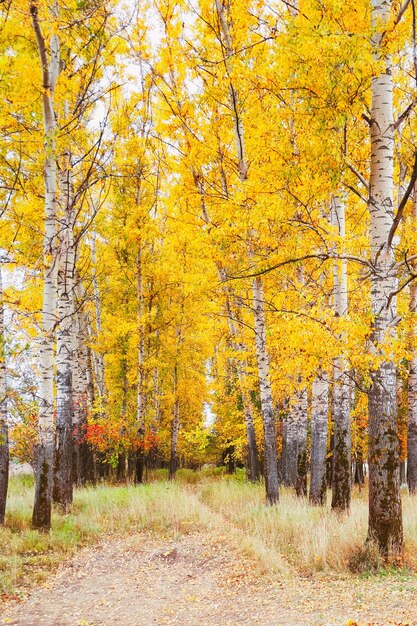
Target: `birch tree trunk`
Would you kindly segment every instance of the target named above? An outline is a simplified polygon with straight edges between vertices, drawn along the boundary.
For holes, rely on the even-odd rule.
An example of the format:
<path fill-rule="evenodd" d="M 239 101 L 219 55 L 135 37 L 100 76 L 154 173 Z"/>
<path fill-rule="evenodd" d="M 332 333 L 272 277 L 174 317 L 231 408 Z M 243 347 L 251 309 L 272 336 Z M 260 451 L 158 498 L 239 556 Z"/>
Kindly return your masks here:
<path fill-rule="evenodd" d="M 399 445 L 396 421 L 396 367 L 391 358 L 380 353 L 380 347 L 395 338 L 396 314 L 396 304 L 394 294 L 397 287 L 396 268 L 394 254 L 388 240 L 393 220 L 394 121 L 393 116 L 393 83 L 391 58 L 385 54 L 382 48 L 382 42 L 392 6 L 391 0 L 372 0 L 372 22 L 376 31 L 372 39 L 373 55 L 380 68 L 372 78 L 371 131 L 371 169 L 369 202 L 371 257 L 374 268 L 371 278 L 371 302 L 374 319 L 371 340 L 374 352 L 380 355 L 381 363 L 372 374 L 372 384 L 368 394 L 369 408 L 369 516 L 368 537 L 376 542 L 381 553 L 385 556 L 396 556 L 402 552 L 403 536 L 399 475 Z"/>
<path fill-rule="evenodd" d="M 410 360 L 409 366 L 408 387 L 408 425 L 407 448 L 407 480 L 410 494 L 417 494 L 417 356 Z M 410 285 L 410 302 L 411 324 L 411 349 L 415 354 L 417 333 L 416 325 L 417 303 L 417 284 L 414 280 Z M 413 200 L 413 213 L 414 223 L 417 223 L 417 186 L 415 184 Z"/>
<path fill-rule="evenodd" d="M 169 468 L 169 479 L 171 480 L 175 478 L 178 462 L 178 444 L 180 420 L 180 411 L 178 393 L 178 373 L 177 366 L 174 367 L 174 396 L 173 417 L 171 427 L 171 450 Z"/>
<path fill-rule="evenodd" d="M 9 474 L 9 449 L 8 426 L 7 403 L 7 389 L 6 366 L 5 337 L 4 308 L 3 292 L 2 273 L 2 269 L 0 266 L 0 524 L 4 523 L 5 516 Z"/>
<path fill-rule="evenodd" d="M 96 239 L 93 234 L 91 247 L 92 259 L 92 279 L 93 291 L 95 314 L 95 318 L 97 333 L 100 336 L 102 332 L 102 324 L 101 301 L 96 268 Z M 104 360 L 104 356 L 101 351 L 97 351 L 95 355 L 96 363 L 96 377 L 98 396 L 102 405 L 106 400 L 107 392 L 105 380 Z"/>
<path fill-rule="evenodd" d="M 260 391 L 264 434 L 266 495 L 269 504 L 277 503 L 279 499 L 279 488 L 276 443 L 276 435 L 273 404 L 269 370 L 269 357 L 266 342 L 266 328 L 264 302 L 262 280 L 256 276 L 253 280 L 255 335 Z"/>
<path fill-rule="evenodd" d="M 279 501 L 279 486 L 276 447 L 276 436 L 270 377 L 269 359 L 266 342 L 266 327 L 262 280 L 258 277 L 252 281 L 252 288 L 254 304 L 255 336 L 263 423 L 264 433 L 266 494 L 268 503 L 273 504 Z M 234 129 L 239 178 L 242 184 L 248 177 L 248 165 L 245 158 L 244 131 L 240 108 L 239 95 L 233 84 L 231 77 L 229 76 L 229 93 Z M 224 49 L 226 58 L 233 54 L 233 43 L 230 30 L 229 17 L 229 4 L 219 0 L 215 0 L 222 38 L 222 45 Z M 227 61 L 225 61 L 226 72 L 229 74 Z M 249 249 L 249 256 L 253 251 Z"/>
<path fill-rule="evenodd" d="M 328 430 L 328 410 L 329 384 L 327 374 L 323 372 L 313 381 L 312 392 L 311 436 L 311 478 L 309 498 L 311 504 L 324 506 L 326 503 L 326 492 L 327 488 L 326 479 L 326 462 Z"/>
<path fill-rule="evenodd" d="M 81 281 L 78 277 L 75 289 L 77 296 L 77 309 L 72 327 L 73 374 L 73 431 L 75 435 L 75 463 L 77 483 L 82 484 L 88 481 L 93 481 L 95 476 L 94 469 L 94 461 L 91 449 L 85 438 L 85 427 L 88 420 L 89 404 L 89 378 L 91 374 L 89 363 L 87 341 L 88 320 L 83 308 L 84 295 Z"/>
<path fill-rule="evenodd" d="M 137 260 L 137 291 L 138 313 L 138 334 L 139 338 L 138 349 L 138 367 L 137 390 L 137 418 L 139 446 L 136 455 L 135 483 L 142 483 L 143 481 L 145 452 L 144 448 L 145 438 L 145 409 L 144 384 L 145 340 L 143 318 L 143 285 L 142 262 L 142 245 L 139 241 Z"/>
<path fill-rule="evenodd" d="M 44 282 L 42 316 L 42 338 L 40 350 L 40 376 L 38 434 L 39 438 L 37 460 L 35 497 L 32 521 L 34 527 L 44 530 L 49 530 L 51 523 L 51 508 L 53 477 L 54 449 L 54 330 L 56 318 L 56 287 L 57 269 L 56 230 L 57 176 L 55 139 L 57 127 L 53 98 L 60 67 L 60 42 L 57 34 L 51 34 L 49 60 L 45 40 L 42 33 L 38 12 L 38 2 L 31 0 L 30 9 L 41 65 L 43 82 L 42 91 L 44 138 L 45 229 L 44 234 Z M 58 14 L 58 6 L 55 2 L 51 12 L 55 20 Z"/>
<path fill-rule="evenodd" d="M 307 441 L 308 419 L 308 403 L 307 390 L 304 388 L 297 391 L 295 395 L 296 397 L 294 404 L 290 408 L 288 414 L 285 420 L 285 426 L 283 434 L 282 477 L 284 484 L 295 488 L 297 495 L 307 495 Z"/>
<path fill-rule="evenodd" d="M 73 440 L 72 430 L 73 416 L 72 370 L 72 340 L 71 327 L 73 322 L 74 300 L 74 276 L 75 258 L 73 240 L 73 225 L 71 197 L 70 154 L 68 150 L 63 156 L 63 169 L 60 176 L 62 204 L 61 209 L 63 216 L 60 225 L 61 238 L 60 242 L 58 264 L 58 315 L 56 360 L 57 368 L 56 432 L 53 498 L 66 512 L 73 498 L 72 484 Z"/>
<path fill-rule="evenodd" d="M 256 438 L 253 416 L 252 404 L 247 387 L 247 362 L 246 358 L 236 358 L 235 363 L 239 384 L 242 401 L 248 449 L 248 468 L 247 477 L 250 482 L 256 482 L 260 480 L 260 476 L 259 453 Z M 220 280 L 223 284 L 223 292 L 225 296 L 226 304 L 226 311 L 229 329 L 231 346 L 236 352 L 243 355 L 245 352 L 245 347 L 243 341 L 240 337 L 235 321 L 234 314 L 240 323 L 239 307 L 236 303 L 236 310 L 235 315 L 232 309 L 233 291 L 231 287 L 226 285 L 227 274 L 218 262 L 217 267 Z M 194 171 L 194 180 L 197 190 L 201 197 L 202 217 L 207 224 L 210 223 L 205 201 L 205 193 L 201 177 Z M 224 193 L 227 197 L 227 185 L 223 184 Z M 224 181 L 224 172 L 222 178 Z"/>
<path fill-rule="evenodd" d="M 333 386 L 333 402 L 334 436 L 332 489 L 332 508 L 338 510 L 349 510 L 351 497 L 351 436 L 350 413 L 350 382 L 347 376 L 348 364 L 345 356 L 341 355 L 334 361 Z M 336 260 L 334 264 L 334 311 L 336 316 L 340 318 L 347 314 L 348 308 L 347 273 L 347 262 L 345 259 L 340 261 Z M 332 200 L 332 222 L 341 239 L 345 237 L 345 207 L 340 198 L 336 196 Z M 341 341 L 347 338 L 340 336 Z"/>
<path fill-rule="evenodd" d="M 248 479 L 252 482 L 257 482 L 260 478 L 259 455 L 254 424 L 252 406 L 247 387 L 247 378 L 246 374 L 247 368 L 247 362 L 245 358 L 241 359 L 237 358 L 235 362 L 242 401 L 247 440 L 248 444 Z M 245 348 L 239 336 L 234 319 L 231 302 L 232 293 L 230 287 L 225 287 L 224 290 L 226 298 L 226 309 L 232 346 L 235 351 L 239 354 L 244 354 Z M 225 280 L 225 273 L 219 267 L 219 275 L 221 280 Z M 236 316 L 238 317 L 238 313 L 236 310 Z"/>

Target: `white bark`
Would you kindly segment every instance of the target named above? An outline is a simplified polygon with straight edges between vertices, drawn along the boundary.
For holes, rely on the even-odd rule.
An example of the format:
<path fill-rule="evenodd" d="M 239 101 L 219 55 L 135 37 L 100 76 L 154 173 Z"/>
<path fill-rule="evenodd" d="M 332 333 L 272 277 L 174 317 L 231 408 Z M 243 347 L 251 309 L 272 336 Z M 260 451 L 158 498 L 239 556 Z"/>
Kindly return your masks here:
<path fill-rule="evenodd" d="M 392 0 L 372 0 L 372 22 L 375 32 L 372 41 L 374 60 L 379 64 L 372 80 L 371 129 L 371 169 L 369 202 L 371 259 L 375 269 L 372 274 L 371 303 L 374 318 L 371 341 L 374 351 L 378 354 L 382 346 L 395 337 L 396 313 L 395 293 L 397 286 L 396 268 L 393 250 L 388 244 L 394 213 L 393 201 L 394 143 L 393 92 L 392 62 L 383 49 L 382 42 L 391 14 Z M 369 391 L 369 537 L 375 541 L 384 555 L 401 553 L 403 538 L 399 475 L 399 446 L 396 422 L 396 366 L 389 356 L 382 356 L 382 363 L 372 374 L 372 385 Z"/>
<path fill-rule="evenodd" d="M 276 503 L 279 498 L 278 475 L 276 452 L 276 445 L 275 426 L 270 379 L 269 361 L 266 340 L 265 315 L 262 279 L 254 278 L 252 286 L 254 309 L 256 345 L 264 434 L 265 462 L 265 475 L 267 499 L 270 504 Z M 245 158 L 244 139 L 244 132 L 238 93 L 233 84 L 232 78 L 229 74 L 227 59 L 225 65 L 229 80 L 229 88 L 230 102 L 234 127 L 239 179 L 242 183 L 248 178 L 248 165 Z M 222 37 L 221 42 L 225 52 L 226 59 L 233 53 L 233 43 L 231 35 L 229 5 L 227 1 L 215 0 Z M 252 256 L 252 249 L 248 253 Z"/>
<path fill-rule="evenodd" d="M 247 386 L 247 360 L 245 357 L 245 347 L 237 329 L 232 308 L 231 300 L 233 296 L 233 292 L 229 285 L 227 286 L 225 280 L 226 276 L 224 270 L 218 265 L 218 270 L 220 279 L 223 283 L 223 290 L 226 300 L 226 307 L 231 345 L 238 356 L 234 361 L 234 365 L 237 373 L 242 400 L 244 417 L 248 446 L 248 480 L 255 481 L 259 480 L 259 466 L 258 451 L 253 416 L 252 405 Z M 237 309 L 235 315 L 238 319 L 239 313 Z"/>
<path fill-rule="evenodd" d="M 102 333 L 102 323 L 101 300 L 97 276 L 96 253 L 96 239 L 93 234 L 91 247 L 92 261 L 92 279 L 95 314 L 95 318 L 97 334 L 100 337 Z M 107 391 L 105 381 L 104 356 L 102 352 L 99 350 L 95 352 L 96 376 L 97 389 L 100 402 L 102 404 L 106 401 Z"/>
<path fill-rule="evenodd" d="M 56 366 L 57 372 L 57 407 L 55 449 L 55 468 L 53 496 L 55 501 L 62 505 L 65 510 L 72 501 L 72 457 L 73 453 L 72 438 L 73 404 L 72 381 L 72 340 L 71 327 L 73 323 L 74 305 L 74 284 L 75 254 L 73 238 L 73 221 L 70 153 L 68 149 L 61 157 L 62 164 L 59 177 L 60 185 L 60 219 L 58 219 L 60 236 L 58 263 L 58 315 L 57 338 Z"/>
<path fill-rule="evenodd" d="M 145 406 L 146 404 L 144 394 L 144 373 L 145 351 L 145 337 L 143 316 L 144 312 L 143 278 L 142 255 L 142 244 L 139 242 L 137 257 L 137 296 L 138 318 L 138 335 L 139 339 L 138 346 L 138 362 L 137 397 L 137 417 L 138 429 L 145 434 Z"/>
<path fill-rule="evenodd" d="M 174 479 L 178 466 L 178 444 L 180 424 L 180 409 L 178 391 L 178 370 L 176 365 L 174 371 L 174 385 L 173 383 L 174 399 L 173 412 L 171 428 L 171 453 L 169 471 L 169 478 Z"/>
<path fill-rule="evenodd" d="M 326 464 L 327 448 L 328 426 L 328 407 L 329 385 L 327 374 L 323 372 L 313 381 L 312 394 L 311 435 L 311 478 L 309 498 L 311 503 L 317 505 L 326 505 Z"/>
<path fill-rule="evenodd" d="M 308 397 L 306 388 L 301 388 L 295 392 L 295 399 L 289 407 L 285 423 L 283 438 L 282 473 L 282 479 L 285 484 L 295 488 L 298 495 L 306 495 L 307 491 L 307 440 L 308 418 Z"/>
<path fill-rule="evenodd" d="M 238 171 L 241 182 L 247 178 L 248 166 L 245 159 L 244 138 L 244 133 L 241 115 L 239 108 L 239 96 L 230 78 L 229 85 L 230 105 L 232 110 L 232 114 L 234 129 L 238 161 Z M 230 57 L 233 53 L 233 41 L 230 33 L 229 14 L 229 5 L 227 1 L 223 3 L 222 0 L 215 0 L 219 21 L 220 27 L 223 37 L 222 43 L 224 48 L 225 58 Z M 226 61 L 226 71 L 229 77 L 228 65 Z"/>
<path fill-rule="evenodd" d="M 269 358 L 266 341 L 266 327 L 264 303 L 263 288 L 261 279 L 257 276 L 253 281 L 255 337 L 262 412 L 264 431 L 265 461 L 265 473 L 267 497 L 268 501 L 272 504 L 277 502 L 279 498 L 278 476 L 276 446 L 276 435 L 272 394 L 270 379 L 270 373 Z"/>
<path fill-rule="evenodd" d="M 351 442 L 350 409 L 350 382 L 348 376 L 348 361 L 342 352 L 334 361 L 333 390 L 334 436 L 333 461 L 332 508 L 340 510 L 348 510 L 350 506 L 351 490 Z M 333 269 L 334 277 L 334 308 L 335 316 L 340 318 L 347 315 L 348 309 L 347 264 L 346 258 L 341 260 L 335 260 Z M 345 205 L 339 196 L 333 196 L 332 201 L 332 223 L 341 240 L 345 238 Z M 346 342 L 346 337 L 340 336 L 342 342 Z"/>
<path fill-rule="evenodd" d="M 5 341 L 4 304 L 2 274 L 2 268 L 0 265 L 0 524 L 4 523 L 8 487 L 9 469 L 9 446 L 8 425 L 7 402 L 7 393 L 6 360 Z"/>
<path fill-rule="evenodd" d="M 417 357 L 413 357 L 410 361 L 409 365 L 408 388 L 408 426 L 407 449 L 407 480 L 410 493 L 417 493 Z M 415 353 L 417 334 L 416 324 L 417 304 L 417 282 L 413 281 L 410 286 L 411 340 L 411 350 Z M 417 223 L 417 186 L 415 184 L 413 200 L 413 215 L 414 227 Z"/>
<path fill-rule="evenodd" d="M 38 12 L 38 3 L 34 0 L 30 1 L 30 10 L 40 58 L 43 82 L 42 90 L 44 137 L 45 228 L 44 235 L 44 282 L 42 316 L 42 339 L 40 349 L 40 376 L 38 434 L 39 438 L 38 461 L 34 508 L 32 521 L 35 528 L 49 529 L 51 522 L 51 508 L 54 448 L 54 334 L 56 318 L 57 243 L 56 239 L 57 183 L 56 150 L 55 140 L 57 125 L 54 107 L 54 94 L 60 67 L 60 42 L 57 34 L 51 34 L 49 52 L 50 60 L 40 24 Z M 54 3 L 51 13 L 54 19 L 58 17 L 58 4 Z"/>

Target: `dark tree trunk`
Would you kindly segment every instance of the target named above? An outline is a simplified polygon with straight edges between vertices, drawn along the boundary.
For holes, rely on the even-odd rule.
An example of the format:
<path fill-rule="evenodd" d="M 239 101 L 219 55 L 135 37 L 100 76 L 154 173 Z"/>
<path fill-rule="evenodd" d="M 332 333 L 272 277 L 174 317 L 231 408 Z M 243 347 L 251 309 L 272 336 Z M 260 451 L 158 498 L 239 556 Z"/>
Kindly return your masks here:
<path fill-rule="evenodd" d="M 223 462 L 226 466 L 226 470 L 227 474 L 234 474 L 236 470 L 235 453 L 235 445 L 229 445 L 224 451 L 222 457 Z"/>
<path fill-rule="evenodd" d="M 350 507 L 351 495 L 351 444 L 350 421 L 350 387 L 349 382 L 344 372 L 345 363 L 341 358 L 334 374 L 335 381 L 333 391 L 334 438 L 332 495 L 332 509 L 342 511 L 348 511 Z"/>
<path fill-rule="evenodd" d="M 179 409 L 180 411 L 179 403 L 179 399 L 177 395 L 178 378 L 177 367 L 174 367 L 174 389 L 175 397 L 173 411 L 173 417 L 171 427 L 171 451 L 169 467 L 169 480 L 174 480 L 178 465 L 178 443 L 180 423 L 179 422 L 180 418 Z"/>
<path fill-rule="evenodd" d="M 359 451 L 356 456 L 355 465 L 355 479 L 354 477 L 355 484 L 357 484 L 361 486 L 364 482 L 364 466 L 362 453 L 363 452 Z"/>
<path fill-rule="evenodd" d="M 48 531 L 51 526 L 52 492 L 53 478 L 54 448 L 52 444 L 38 444 L 36 478 L 35 499 L 32 520 L 32 524 L 34 528 L 44 531 Z"/>
<path fill-rule="evenodd" d="M 332 432 L 329 438 L 329 443 L 327 451 L 326 466 L 326 484 L 328 488 L 331 488 L 333 484 L 333 479 L 334 457 L 334 448 L 335 442 L 334 433 Z"/>
<path fill-rule="evenodd" d="M 124 454 L 119 454 L 118 457 L 118 461 L 116 471 L 116 479 L 118 482 L 122 482 L 126 480 L 126 458 Z"/>
<path fill-rule="evenodd" d="M 95 473 L 94 455 L 88 443 L 84 441 L 82 441 L 76 444 L 76 481 L 78 485 L 84 485 L 87 483 L 94 483 L 96 478 Z M 104 476 L 108 476 L 109 469 L 107 464 L 103 464 Z"/>
<path fill-rule="evenodd" d="M 142 450 L 138 450 L 136 453 L 135 462 L 135 484 L 142 484 L 144 481 L 144 454 Z"/>
<path fill-rule="evenodd" d="M 396 425 L 396 370 L 394 364 L 385 362 L 373 375 L 373 384 L 368 393 L 369 401 L 369 519 L 368 538 L 376 541 L 382 556 L 395 556 L 401 553 L 403 541 L 402 515 L 399 478 L 399 444 Z"/>
<path fill-rule="evenodd" d="M 54 502 L 61 505 L 67 512 L 68 506 L 72 503 L 73 495 L 72 466 L 73 458 L 73 439 L 71 430 L 72 422 L 72 412 L 69 415 L 70 422 L 60 423 L 57 422 L 56 433 L 55 461 L 54 474 L 53 497 Z"/>
<path fill-rule="evenodd" d="M 406 465 L 405 461 L 401 461 L 400 466 L 400 484 L 402 485 L 407 483 L 406 476 Z"/>

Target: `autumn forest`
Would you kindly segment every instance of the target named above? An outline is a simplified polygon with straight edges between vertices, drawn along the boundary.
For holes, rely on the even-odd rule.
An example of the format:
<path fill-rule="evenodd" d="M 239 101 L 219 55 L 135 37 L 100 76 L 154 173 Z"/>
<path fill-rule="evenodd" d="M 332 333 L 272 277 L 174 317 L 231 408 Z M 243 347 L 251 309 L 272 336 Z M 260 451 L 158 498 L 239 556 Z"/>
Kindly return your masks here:
<path fill-rule="evenodd" d="M 236 510 L 246 511 L 245 533 L 253 513 L 274 524 L 293 507 L 294 518 L 334 520 L 343 537 L 348 524 L 359 524 L 354 556 L 346 549 L 343 571 L 361 558 L 385 567 L 417 569 L 417 284 L 417 25 L 415 0 L 50 0 L 5 0 L 0 3 L 0 521 L 6 533 L 32 533 L 45 538 L 83 507 L 76 499 L 91 493 L 129 493 L 139 507 L 149 497 L 157 508 L 174 507 L 184 498 L 197 498 L 233 523 Z M 33 485 L 29 488 L 30 513 L 20 529 L 16 527 L 13 490 L 21 463 L 34 469 Z M 158 484 L 175 496 L 169 507 Z M 124 624 L 172 623 L 136 621 L 130 616 Z M 285 547 L 274 545 L 277 555 L 285 559 Z M 238 615 L 233 624 L 251 624 Z"/>

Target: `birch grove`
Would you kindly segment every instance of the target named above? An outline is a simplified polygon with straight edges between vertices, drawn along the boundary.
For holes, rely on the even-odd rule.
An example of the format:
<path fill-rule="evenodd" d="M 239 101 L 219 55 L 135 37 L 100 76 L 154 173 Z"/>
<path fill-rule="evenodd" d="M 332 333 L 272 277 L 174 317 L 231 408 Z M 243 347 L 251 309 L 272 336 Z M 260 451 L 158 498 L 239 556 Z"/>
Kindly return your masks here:
<path fill-rule="evenodd" d="M 351 0 L 343 4 L 300 1 L 273 6 L 263 1 L 198 0 L 195 4 L 154 0 L 138 16 L 137 7 L 111 2 L 66 3 L 12 2 L 1 30 L 3 62 L 0 168 L 0 242 L 4 291 L 1 301 L 0 436 L 0 519 L 7 522 L 6 496 L 9 443 L 11 458 L 37 463 L 33 527 L 49 530 L 53 503 L 70 514 L 74 487 L 107 478 L 140 486 L 156 474 L 176 480 L 184 469 L 242 473 L 251 483 L 264 483 L 266 505 L 285 507 L 279 483 L 302 504 L 332 508 L 347 519 L 359 486 L 369 488 L 368 545 L 374 544 L 384 559 L 401 558 L 404 545 L 399 466 L 406 467 L 410 495 L 417 490 L 416 232 L 417 212 L 417 63 L 414 2 Z M 15 36 L 24 27 L 25 38 Z"/>

